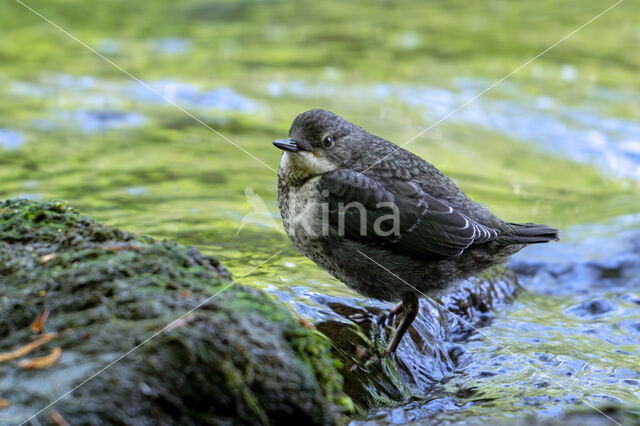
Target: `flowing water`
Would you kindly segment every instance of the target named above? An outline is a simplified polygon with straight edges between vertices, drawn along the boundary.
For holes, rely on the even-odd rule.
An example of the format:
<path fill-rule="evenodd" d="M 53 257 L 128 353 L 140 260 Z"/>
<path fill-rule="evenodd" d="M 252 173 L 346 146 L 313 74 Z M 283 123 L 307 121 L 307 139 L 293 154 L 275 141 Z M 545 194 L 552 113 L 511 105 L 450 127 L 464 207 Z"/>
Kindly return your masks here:
<path fill-rule="evenodd" d="M 74 0 L 31 6 L 140 80 L 133 79 L 17 3 L 6 4 L 0 17 L 4 36 L 0 43 L 0 198 L 64 199 L 105 223 L 196 246 L 223 261 L 237 279 L 281 250 L 272 260 L 238 281 L 261 288 L 313 322 L 332 318 L 321 295 L 355 307 L 367 303 L 295 251 L 282 231 L 275 199 L 276 170 L 280 154 L 270 142 L 285 135 L 295 114 L 314 107 L 327 108 L 398 144 L 422 135 L 406 146 L 447 173 L 471 196 L 508 220 L 548 223 L 564 230 L 561 243 L 528 248 L 511 261 L 525 289 L 513 303 L 499 307 L 481 330 L 460 342 L 461 360 L 436 378 L 440 392 L 404 407 L 371 414 L 377 423 L 429 420 L 484 422 L 489 418 L 511 419 L 528 414 L 555 416 L 586 404 L 636 404 L 640 396 L 640 231 L 640 123 L 640 80 L 635 71 L 639 65 L 637 4 L 624 3 L 427 132 L 421 132 L 605 8 L 600 2 L 457 2 L 377 1 L 299 3 L 284 1 L 250 1 L 112 2 L 96 7 Z"/>

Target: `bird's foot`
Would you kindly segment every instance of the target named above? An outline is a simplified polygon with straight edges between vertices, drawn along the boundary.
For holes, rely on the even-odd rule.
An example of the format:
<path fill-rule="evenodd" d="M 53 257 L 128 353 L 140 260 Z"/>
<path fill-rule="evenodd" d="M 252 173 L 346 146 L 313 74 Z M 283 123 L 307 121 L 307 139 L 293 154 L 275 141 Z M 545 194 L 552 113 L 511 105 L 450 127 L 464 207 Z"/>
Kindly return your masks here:
<path fill-rule="evenodd" d="M 395 317 L 397 317 L 403 310 L 403 303 L 401 302 L 387 312 L 382 314 L 378 316 L 378 324 L 382 325 L 387 326 L 387 325 L 392 326 L 394 322 Z"/>
<path fill-rule="evenodd" d="M 394 333 L 390 342 L 382 356 L 384 357 L 388 357 L 395 352 L 401 340 L 417 316 L 419 309 L 419 302 L 415 294 L 408 294 L 403 300 L 404 306 L 402 303 L 399 308 L 403 310 L 403 315 L 400 323 Z M 398 310 L 398 306 L 391 310 L 393 311 Z"/>

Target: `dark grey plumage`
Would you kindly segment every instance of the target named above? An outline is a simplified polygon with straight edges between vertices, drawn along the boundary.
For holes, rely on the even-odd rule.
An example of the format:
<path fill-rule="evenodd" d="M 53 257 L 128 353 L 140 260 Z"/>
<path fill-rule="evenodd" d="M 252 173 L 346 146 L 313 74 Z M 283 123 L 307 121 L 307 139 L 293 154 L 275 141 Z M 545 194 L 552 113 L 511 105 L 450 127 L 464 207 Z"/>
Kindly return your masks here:
<path fill-rule="evenodd" d="M 417 312 L 417 297 L 436 294 L 455 282 L 502 262 L 528 244 L 558 240 L 558 231 L 550 227 L 530 223 L 520 224 L 504 222 L 482 205 L 471 200 L 449 179 L 428 162 L 388 141 L 378 137 L 328 111 L 316 109 L 301 114 L 294 119 L 288 139 L 273 142 L 284 151 L 278 174 L 278 202 L 286 232 L 300 251 L 349 287 L 368 297 L 387 301 L 402 300 L 405 305 L 405 317 L 388 351 L 392 353 Z"/>

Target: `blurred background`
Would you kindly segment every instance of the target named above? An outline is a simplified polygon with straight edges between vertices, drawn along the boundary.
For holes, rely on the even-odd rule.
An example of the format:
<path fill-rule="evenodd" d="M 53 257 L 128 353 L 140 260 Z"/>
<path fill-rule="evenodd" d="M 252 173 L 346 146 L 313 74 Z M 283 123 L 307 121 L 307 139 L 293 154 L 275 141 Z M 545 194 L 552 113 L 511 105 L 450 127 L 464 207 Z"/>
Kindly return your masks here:
<path fill-rule="evenodd" d="M 32 1 L 3 3 L 0 23 L 0 198 L 63 199 L 99 220 L 118 227 L 195 246 L 221 259 L 237 277 L 284 247 L 278 259 L 241 281 L 267 290 L 279 300 L 303 312 L 309 291 L 361 300 L 297 253 L 281 230 L 275 198 L 276 173 L 281 152 L 270 145 L 273 139 L 285 137 L 295 115 L 315 107 L 328 109 L 399 145 L 408 141 L 464 103 L 606 9 L 615 2 L 568 0 L 471 2 L 458 0 L 321 1 L 317 2 L 232 0 Z M 510 221 L 533 221 L 563 228 L 570 242 L 578 223 L 598 236 L 596 246 L 614 245 L 619 228 L 637 228 L 636 215 L 640 206 L 640 3 L 625 0 L 618 5 L 405 147 L 436 165 L 472 197 Z M 541 322 L 547 313 L 551 324 L 581 300 L 537 295 L 506 312 L 503 321 Z M 636 380 L 639 322 L 637 331 L 620 331 L 622 342 L 637 355 L 610 357 L 611 342 L 597 339 L 575 353 L 602 348 L 600 371 L 614 371 L 622 365 L 634 374 L 619 380 Z M 597 386 L 610 386 L 596 402 L 638 400 L 639 385 L 596 380 Z M 598 256 L 577 243 L 554 252 L 554 257 Z M 594 327 L 590 316 L 556 331 L 560 337 Z M 539 402 L 551 410 L 571 404 L 558 389 L 558 401 Z M 484 378 L 483 387 L 498 386 L 506 377 Z M 638 303 L 631 301 L 614 311 L 623 316 Z M 598 317 L 607 324 L 603 335 L 622 320 Z M 503 410 L 520 410 L 522 399 L 513 399 Z M 631 290 L 605 296 L 614 302 Z"/>

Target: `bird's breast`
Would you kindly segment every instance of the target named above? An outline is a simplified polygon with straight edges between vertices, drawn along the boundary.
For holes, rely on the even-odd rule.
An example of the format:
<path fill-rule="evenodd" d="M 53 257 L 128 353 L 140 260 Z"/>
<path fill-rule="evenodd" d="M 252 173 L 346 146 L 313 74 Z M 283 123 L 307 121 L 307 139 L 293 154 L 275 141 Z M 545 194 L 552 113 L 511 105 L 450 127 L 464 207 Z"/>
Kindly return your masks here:
<path fill-rule="evenodd" d="M 296 246 L 306 244 L 313 240 L 317 240 L 327 236 L 329 231 L 329 213 L 328 206 L 321 194 L 319 187 L 319 176 L 310 179 L 300 186 L 294 186 L 288 185 L 280 179 L 278 191 L 278 202 L 285 230 Z"/>

